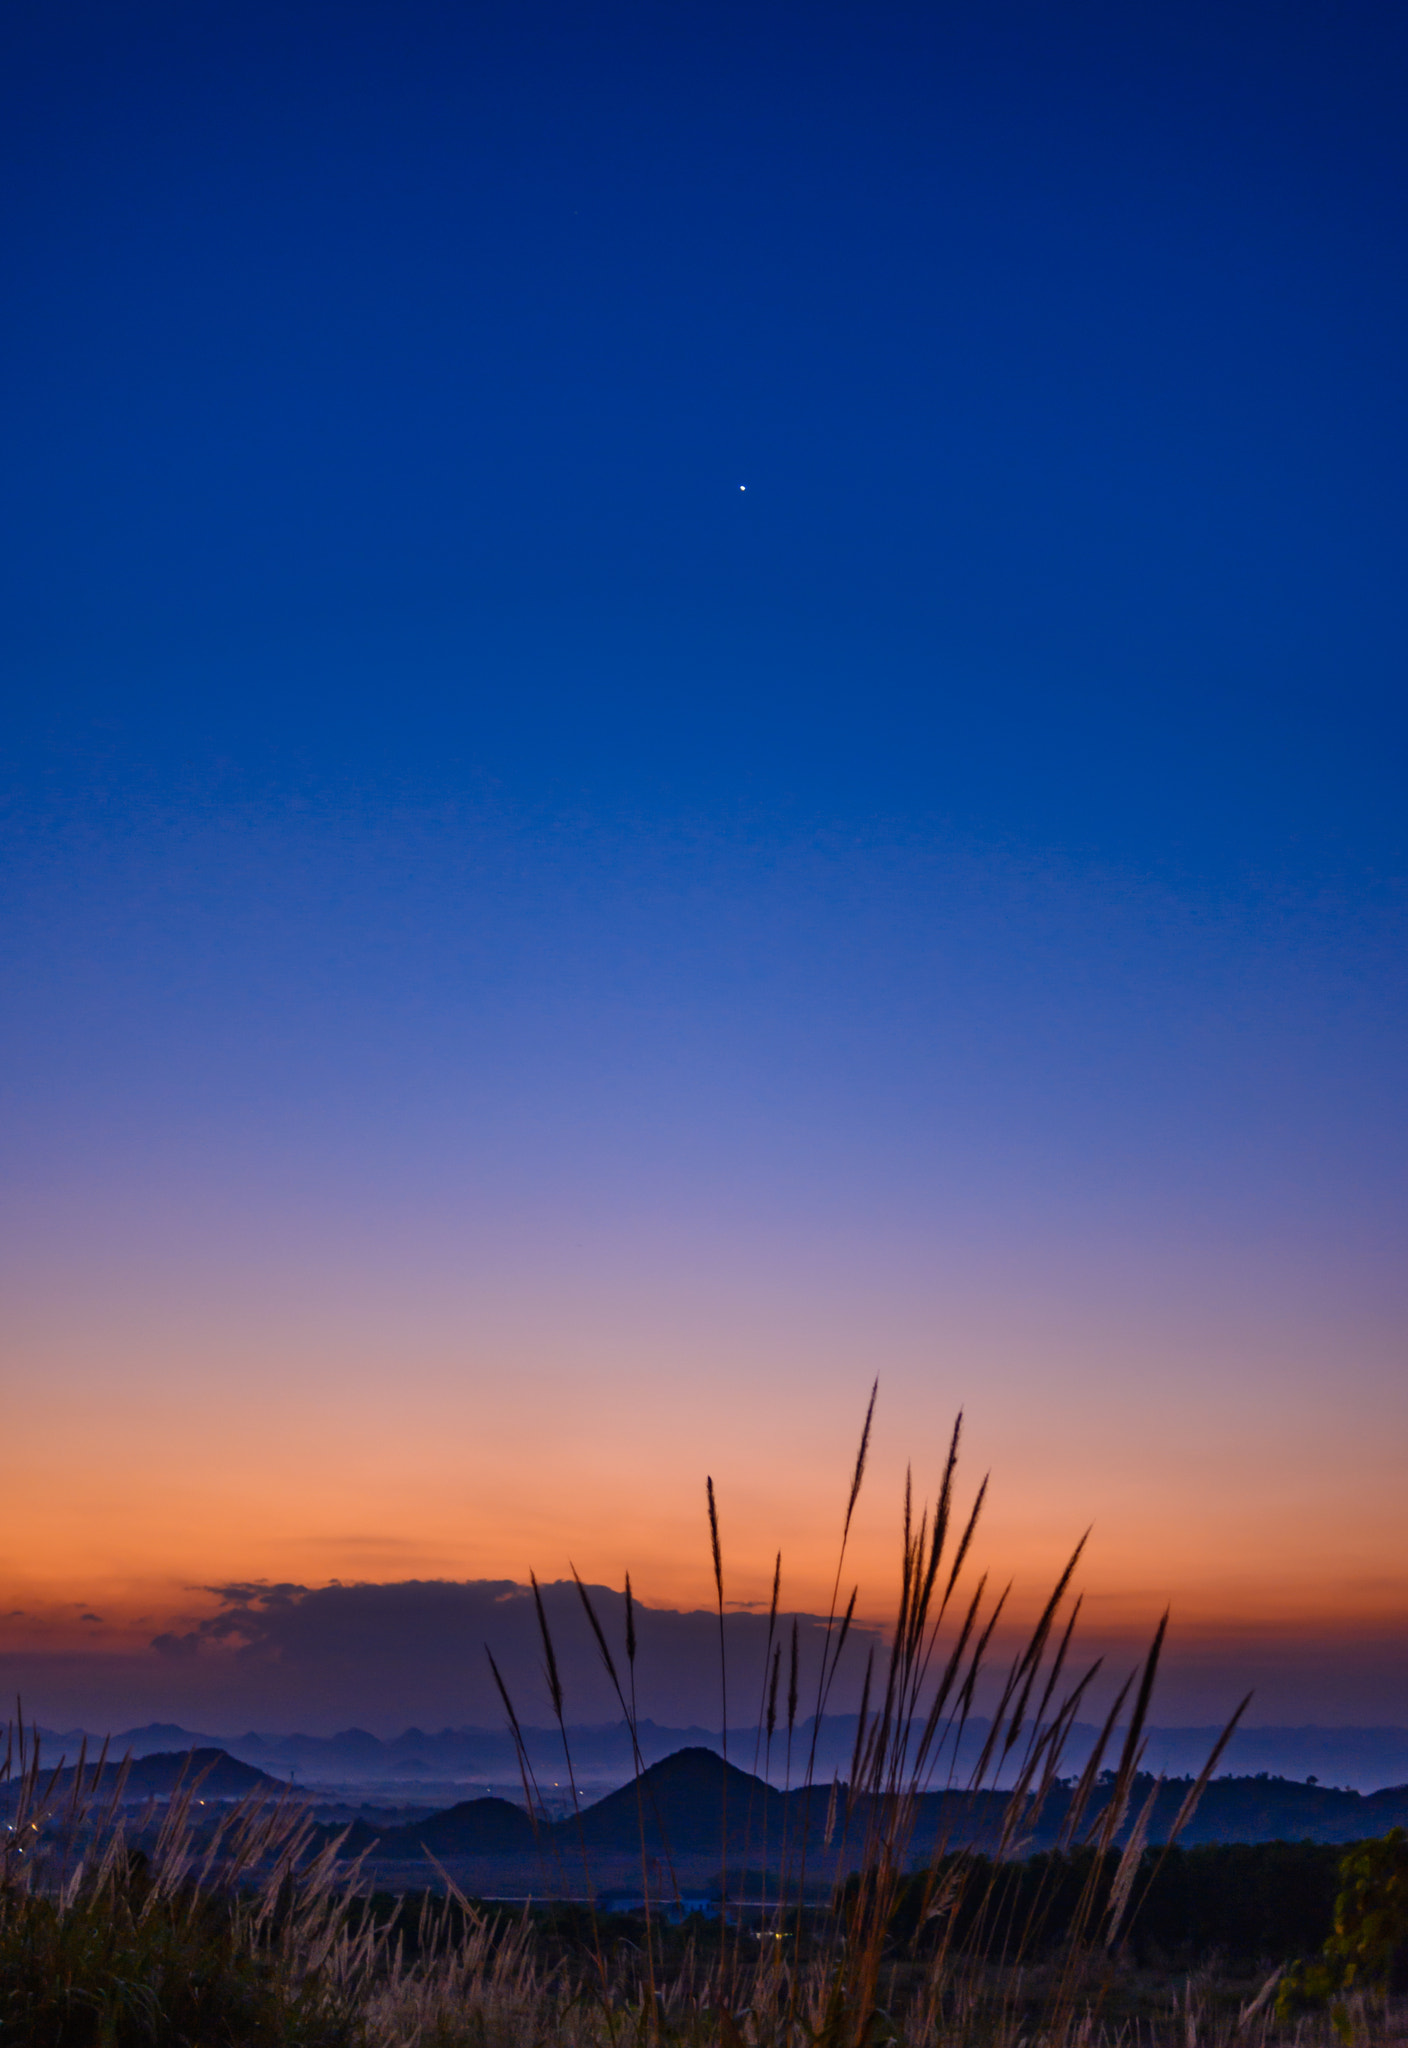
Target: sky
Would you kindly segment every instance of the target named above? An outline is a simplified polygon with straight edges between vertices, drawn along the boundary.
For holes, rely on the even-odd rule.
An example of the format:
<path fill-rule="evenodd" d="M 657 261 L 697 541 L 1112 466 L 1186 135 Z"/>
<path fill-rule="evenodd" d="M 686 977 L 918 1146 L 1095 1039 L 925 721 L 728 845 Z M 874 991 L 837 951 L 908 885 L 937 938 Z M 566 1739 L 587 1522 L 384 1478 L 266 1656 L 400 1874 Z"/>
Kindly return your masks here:
<path fill-rule="evenodd" d="M 846 1565 L 878 1625 L 893 1595 L 904 1468 L 932 1496 L 955 1411 L 965 1412 L 964 1498 L 992 1470 L 981 1559 L 1031 1610 L 1089 1524 L 1082 1575 L 1091 1640 L 1123 1651 L 1173 1607 L 1163 1719 L 1214 1719 L 1255 1683 L 1254 1721 L 1408 1722 L 1404 993 L 1408 23 L 1383 6 L 640 4 L 14 0 L 0 24 L 0 522 L 0 1205 L 6 1483 L 0 1496 L 0 1678 L 42 1714 L 156 1716 L 229 1676 L 228 1588 L 560 1580 L 568 1570 L 684 1611 L 713 1599 L 703 1480 L 719 1488 L 729 1601 L 764 1602 L 781 1548 L 785 1607 L 825 1613 L 862 1411 L 880 1378 L 871 1463 Z M 340 1713 L 292 1654 L 270 1653 L 257 1708 L 276 1726 Z"/>

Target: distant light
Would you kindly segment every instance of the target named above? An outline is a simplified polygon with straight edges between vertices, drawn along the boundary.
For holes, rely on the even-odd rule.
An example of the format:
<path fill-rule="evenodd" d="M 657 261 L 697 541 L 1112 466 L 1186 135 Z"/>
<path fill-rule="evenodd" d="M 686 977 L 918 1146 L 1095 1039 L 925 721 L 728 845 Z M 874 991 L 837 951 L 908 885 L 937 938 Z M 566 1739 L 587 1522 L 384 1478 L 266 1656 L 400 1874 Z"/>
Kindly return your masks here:
<path fill-rule="evenodd" d="M 746 485 L 740 484 L 739 488 L 741 492 L 746 491 Z"/>

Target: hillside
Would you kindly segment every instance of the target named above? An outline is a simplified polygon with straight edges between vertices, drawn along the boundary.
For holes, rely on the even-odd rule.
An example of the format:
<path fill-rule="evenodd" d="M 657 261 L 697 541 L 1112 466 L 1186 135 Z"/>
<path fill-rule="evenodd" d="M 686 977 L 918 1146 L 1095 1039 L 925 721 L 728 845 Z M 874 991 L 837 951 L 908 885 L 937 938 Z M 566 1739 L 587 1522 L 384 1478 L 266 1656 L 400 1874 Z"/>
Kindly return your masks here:
<path fill-rule="evenodd" d="M 466 1881 L 488 1890 L 577 1888 L 585 1866 L 595 1885 L 638 1883 L 641 1851 L 689 1885 L 714 1880 L 722 1867 L 779 1872 L 785 1859 L 794 1873 L 804 1859 L 809 1875 L 823 1882 L 861 1861 L 870 1829 L 883 1819 L 872 1799 L 849 1800 L 844 1786 L 780 1792 L 703 1747 L 690 1747 L 648 1768 L 637 1779 L 582 1809 L 581 1817 L 535 1825 L 522 1808 L 496 1797 L 467 1801 L 407 1826 L 377 1830 L 359 1821 L 348 1836 L 346 1853 L 367 1855 L 372 1866 L 424 1862 L 427 1852 Z M 1186 1845 L 1288 1840 L 1335 1845 L 1408 1824 L 1408 1786 L 1369 1794 L 1257 1776 L 1215 1780 L 1183 1838 Z M 937 1792 L 915 1802 L 910 1859 L 919 1864 L 941 1847 L 966 1845 L 989 1851 L 997 1845 L 1006 1807 L 1005 1795 Z M 1055 1846 L 1070 1796 L 1062 1787 L 1022 1835 L 1023 1852 Z M 1190 1783 L 1177 1779 L 1157 1789 L 1150 1840 L 1164 1839 Z M 1154 1779 L 1137 1783 L 1132 1812 L 1156 1790 Z"/>
<path fill-rule="evenodd" d="M 417 1858 L 427 1851 L 441 1861 L 448 1857 L 532 1856 L 539 1838 L 526 1809 L 494 1796 L 463 1802 L 412 1824 L 378 1831 L 359 1819 L 350 1830 L 345 1849 L 350 1856 L 373 1848 L 378 1858 Z"/>
<path fill-rule="evenodd" d="M 174 1752 L 156 1753 L 135 1760 L 128 1766 L 123 1796 L 128 1801 L 170 1797 L 177 1789 L 199 1780 L 198 1799 L 232 1801 L 263 1789 L 270 1797 L 285 1793 L 288 1785 L 253 1766 L 233 1758 L 221 1748 L 210 1747 Z M 118 1761 L 105 1764 L 95 1789 L 108 1793 L 115 1783 L 122 1766 Z M 72 1785 L 74 1769 L 61 1771 L 58 1782 L 61 1787 Z M 94 1773 L 91 1763 L 84 1771 L 84 1785 L 93 1783 Z"/>

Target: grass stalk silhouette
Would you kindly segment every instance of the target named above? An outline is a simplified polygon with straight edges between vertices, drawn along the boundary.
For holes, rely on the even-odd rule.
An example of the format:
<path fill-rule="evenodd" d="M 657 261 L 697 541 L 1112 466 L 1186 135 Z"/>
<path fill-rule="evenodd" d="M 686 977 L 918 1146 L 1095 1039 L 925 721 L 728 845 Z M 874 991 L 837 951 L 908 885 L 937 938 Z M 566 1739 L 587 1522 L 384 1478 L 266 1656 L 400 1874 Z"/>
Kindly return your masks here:
<path fill-rule="evenodd" d="M 776 1846 L 777 1891 L 770 1932 L 751 1974 L 743 1969 L 743 1914 L 730 1918 L 731 1835 L 726 1774 L 721 1783 L 718 1955 L 709 1989 L 728 2048 L 752 2035 L 758 2041 L 810 2041 L 813 2048 L 865 2048 L 892 2019 L 881 1996 L 897 1969 L 891 1932 L 902 1895 L 915 1878 L 911 1848 L 922 1801 L 936 1788 L 949 1796 L 944 1819 L 920 1873 L 923 1926 L 939 1918 L 956 1927 L 962 1897 L 970 1948 L 980 1949 L 1005 1908 L 1006 1874 L 1057 1792 L 1066 1804 L 1059 1834 L 1067 1854 L 1091 1850 L 1047 2012 L 1057 2034 L 1076 2025 L 1095 1956 L 1112 1950 L 1148 1888 L 1146 1845 L 1154 1797 L 1129 1821 L 1167 1622 L 1161 1619 L 1143 1664 L 1122 1683 L 1074 1789 L 1062 1775 L 1065 1748 L 1101 1662 L 1070 1675 L 1081 1603 L 1072 1586 L 1088 1539 L 1080 1537 L 1000 1679 L 989 1676 L 992 1649 L 1009 1604 L 1010 1585 L 992 1595 L 986 1573 L 949 1621 L 989 1488 L 984 1477 L 960 1526 L 955 1497 L 963 1418 L 955 1423 L 934 1502 L 916 1504 L 912 1475 L 906 1476 L 895 1625 L 880 1659 L 871 1645 L 863 1675 L 848 1779 L 833 1778 L 825 1800 L 815 1778 L 821 1730 L 854 1620 L 858 1593 L 840 1599 L 850 1534 L 866 1471 L 878 1388 L 871 1388 L 846 1501 L 831 1598 L 819 1645 L 815 1698 L 800 1784 L 791 1777 L 801 1689 L 799 1621 L 778 1641 L 781 1553 L 775 1560 L 753 1755 L 770 1780 L 786 1649 L 783 1839 Z M 957 1997 L 975 2010 L 975 1968 L 946 1935 L 933 1945 L 909 1992 L 911 2021 L 930 2039 Z M 588 1591 L 574 1571 L 584 1611 L 632 1734 L 647 1911 L 651 1894 L 636 1717 L 633 1607 L 627 1602 L 630 1702 Z M 724 1763 L 727 1772 L 728 1686 L 725 1596 L 718 1496 L 711 1476 L 705 1492 L 719 1641 Z M 831 1945 L 810 1943 L 809 1865 L 817 1854 L 830 1863 Z M 1040 1941 L 1051 1903 L 1038 1887 L 1009 1937 L 1014 1970 Z M 981 1693 L 996 1683 L 996 1698 L 972 1767 L 959 1769 L 965 1741 Z M 1176 1818 L 1170 1841 L 1186 1826 L 1231 1732 L 1235 1717 Z M 657 1982 L 653 1929 L 646 1922 L 649 2007 L 663 2015 L 669 2003 Z M 996 1854 L 979 1860 L 973 1850 L 983 1825 L 996 1830 Z M 742 1834 L 742 1869 L 750 1867 L 752 1796 Z M 560 1687 L 552 1693 L 555 1714 L 566 1738 Z M 770 1869 L 765 1800 L 763 1869 Z M 795 1963 L 781 1963 L 786 1940 Z"/>

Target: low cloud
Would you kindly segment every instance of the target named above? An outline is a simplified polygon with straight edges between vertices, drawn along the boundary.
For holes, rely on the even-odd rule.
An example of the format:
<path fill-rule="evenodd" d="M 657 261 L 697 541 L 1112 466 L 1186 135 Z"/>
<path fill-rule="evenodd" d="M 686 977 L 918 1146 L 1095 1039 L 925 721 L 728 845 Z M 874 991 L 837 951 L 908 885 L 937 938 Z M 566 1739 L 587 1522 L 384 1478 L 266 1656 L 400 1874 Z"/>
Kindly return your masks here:
<path fill-rule="evenodd" d="M 118 1731 L 156 1720 L 231 1738 L 249 1730 L 329 1734 L 356 1725 L 388 1737 L 408 1728 L 502 1727 L 504 1716 L 484 1650 L 491 1647 L 523 1723 L 544 1726 L 551 1717 L 536 1613 L 529 1589 L 508 1580 L 403 1580 L 315 1586 L 237 1581 L 202 1590 L 203 1612 L 163 1617 L 164 1628 L 136 1652 L 107 1629 L 82 1643 L 17 1645 L 0 1658 L 0 1682 L 48 1727 Z M 1408 1677 L 1408 1627 L 1279 1628 L 1267 1622 L 1182 1630 L 1174 1623 L 1155 1701 L 1155 1720 L 1163 1725 L 1218 1725 L 1244 1691 L 1255 1688 L 1252 1722 L 1401 1724 Z M 641 1716 L 674 1727 L 718 1728 L 722 1714 L 717 1613 L 637 1606 L 637 1699 Z M 542 1588 L 572 1724 L 616 1723 L 621 1711 L 573 1582 Z M 733 1610 L 724 1619 L 729 1722 L 735 1727 L 753 1723 L 765 1685 L 766 1612 Z M 1141 1658 L 1144 1640 L 1095 1623 L 1081 1632 L 1084 1660 L 1103 1653 L 1111 1686 Z M 854 1711 L 873 1630 L 855 1627 L 847 1644 L 829 1705 L 834 1712 Z M 798 1615 L 799 1711 L 804 1718 L 814 1707 L 824 1619 Z M 623 1596 L 596 1586 L 590 1593 L 624 1686 L 628 1684 Z M 784 1699 L 793 1616 L 779 1617 Z M 999 1676 L 1016 1639 L 992 1645 L 992 1668 Z"/>
<path fill-rule="evenodd" d="M 150 1647 L 160 1657 L 177 1661 L 192 1658 L 199 1652 L 201 1638 L 196 1630 L 183 1634 L 168 1632 L 157 1635 L 152 1641 Z"/>
<path fill-rule="evenodd" d="M 322 1586 L 236 1582 L 208 1588 L 220 1608 L 186 1633 L 167 1632 L 154 1638 L 151 1647 L 166 1662 L 205 1658 L 238 1672 L 238 1693 L 261 1692 L 280 1725 L 293 1726 L 300 1714 L 400 1727 L 415 1719 L 437 1725 L 492 1724 L 504 1715 L 485 1652 L 492 1651 L 522 1720 L 535 1723 L 550 1718 L 541 1632 L 531 1591 L 512 1581 L 413 1581 Z M 723 1618 L 724 1668 L 721 1681 L 718 1616 L 708 1609 L 687 1613 L 636 1604 L 636 1693 L 642 1715 L 682 1724 L 719 1725 L 726 1679 L 730 1722 L 753 1721 L 764 1685 L 768 1632 L 767 1613 L 731 1612 Z M 574 1582 L 559 1580 L 540 1589 L 571 1719 L 582 1722 L 619 1719 L 621 1707 Z M 623 1688 L 629 1686 L 624 1596 L 608 1587 L 588 1589 Z M 819 1616 L 795 1616 L 804 1713 L 814 1702 L 825 1623 Z M 840 1665 L 832 1705 L 852 1705 L 872 1632 L 854 1626 Z M 774 1641 L 783 1646 L 784 1690 L 794 1616 L 780 1617 Z"/>

